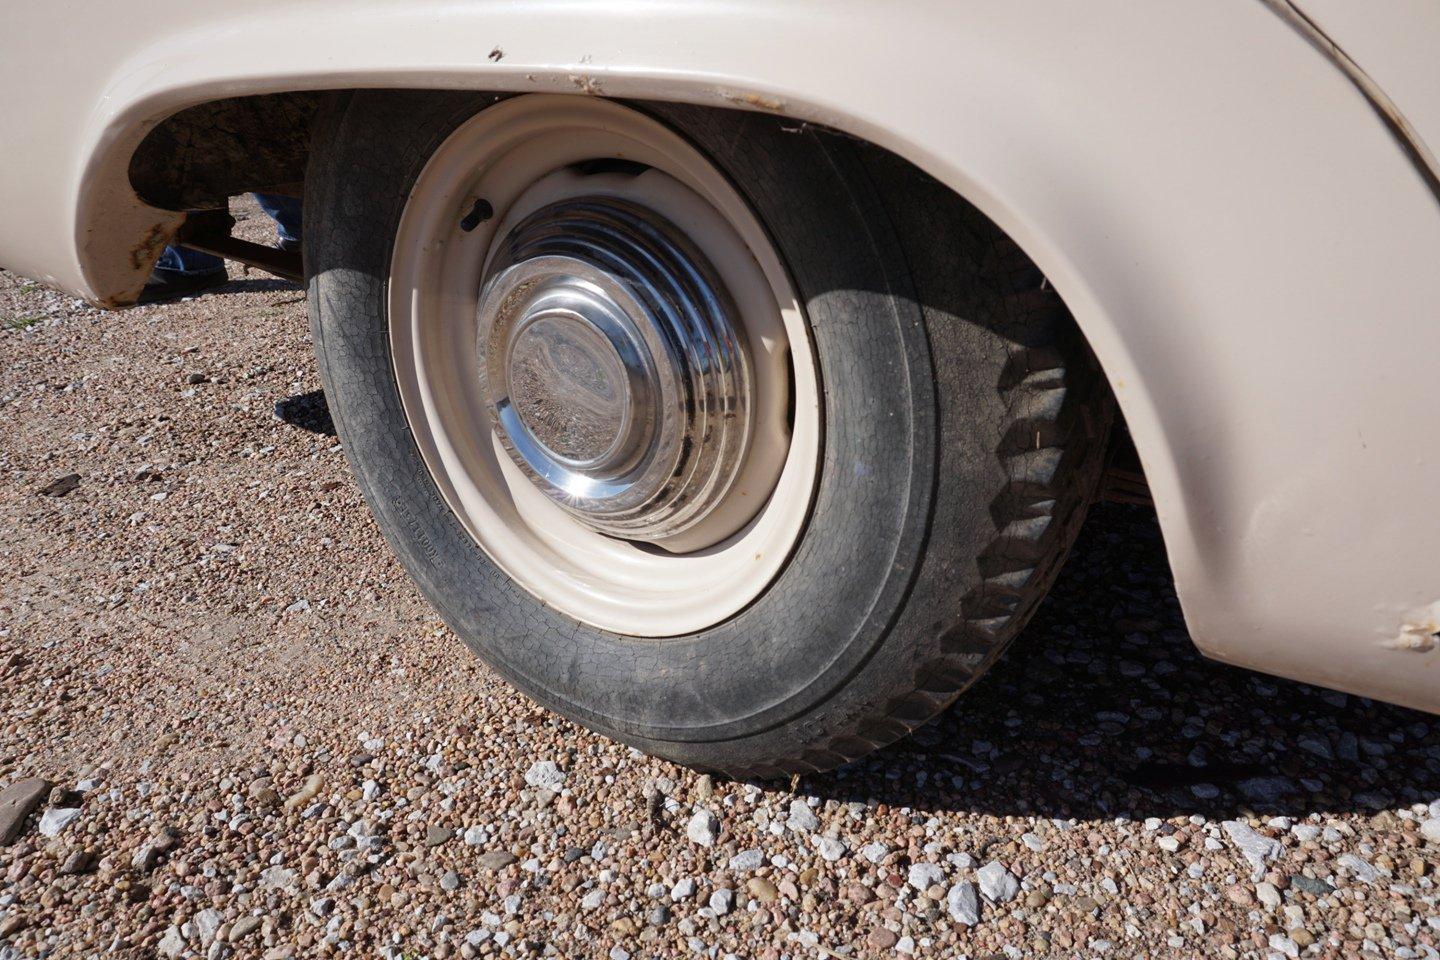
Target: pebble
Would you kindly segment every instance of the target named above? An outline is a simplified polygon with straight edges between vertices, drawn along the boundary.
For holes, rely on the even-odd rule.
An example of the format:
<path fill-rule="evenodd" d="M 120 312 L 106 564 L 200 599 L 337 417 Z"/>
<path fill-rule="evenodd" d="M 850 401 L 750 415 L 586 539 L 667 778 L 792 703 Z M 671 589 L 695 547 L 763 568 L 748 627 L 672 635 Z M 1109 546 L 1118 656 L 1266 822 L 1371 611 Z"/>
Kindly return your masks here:
<path fill-rule="evenodd" d="M 518 858 L 508 851 L 500 850 L 486 852 L 475 859 L 477 864 L 486 870 L 497 871 L 516 862 Z"/>
<path fill-rule="evenodd" d="M 223 915 L 217 910 L 213 908 L 207 908 L 196 915 L 193 920 L 200 940 L 203 945 L 207 945 L 216 938 L 217 932 L 224 921 Z"/>
<path fill-rule="evenodd" d="M 1338 858 L 1337 863 L 1351 871 L 1357 879 L 1367 884 L 1373 884 L 1380 876 L 1379 870 L 1369 862 L 1360 857 L 1353 854 L 1345 854 Z"/>
<path fill-rule="evenodd" d="M 1264 874 L 1266 864 L 1281 854 L 1282 848 L 1278 841 L 1260 834 L 1247 825 L 1238 821 L 1224 821 L 1221 825 L 1225 833 L 1240 851 L 1245 860 L 1251 865 L 1254 879 L 1257 879 Z"/>
<path fill-rule="evenodd" d="M 672 901 L 678 902 L 688 899 L 694 895 L 696 891 L 696 884 L 693 878 L 686 877 L 681 879 L 671 887 L 669 895 Z"/>
<path fill-rule="evenodd" d="M 29 814 L 49 792 L 51 784 L 43 778 L 28 778 L 9 783 L 0 794 L 0 846 L 8 845 L 20 835 L 25 821 Z"/>
<path fill-rule="evenodd" d="M 890 852 L 890 847 L 884 843 L 877 841 L 865 844 L 860 850 L 860 854 L 867 860 L 873 864 L 880 864 Z"/>
<path fill-rule="evenodd" d="M 563 787 L 566 781 L 566 775 L 554 761 L 544 760 L 532 764 L 526 772 L 524 778 L 526 784 L 532 787 L 547 789 L 553 792 L 559 792 Z"/>
<path fill-rule="evenodd" d="M 842 858 L 848 850 L 846 845 L 841 839 L 822 836 L 815 836 L 814 845 L 821 858 L 827 862 L 835 862 Z"/>
<path fill-rule="evenodd" d="M 708 810 L 701 808 L 695 811 L 688 823 L 686 829 L 686 835 L 693 842 L 708 847 L 713 845 L 718 835 L 719 827 L 719 820 Z"/>
<path fill-rule="evenodd" d="M 980 904 L 979 895 L 976 885 L 970 882 L 961 882 L 951 886 L 946 897 L 946 906 L 950 916 L 957 923 L 967 927 L 974 926 L 980 922 Z"/>
<path fill-rule="evenodd" d="M 1294 940 L 1280 933 L 1270 935 L 1268 942 L 1269 947 L 1289 958 L 1297 958 L 1299 954 L 1299 946 Z"/>
<path fill-rule="evenodd" d="M 289 890 L 295 887 L 298 875 L 295 870 L 286 868 L 280 865 L 273 865 L 260 874 L 260 886 L 265 889 L 276 890 Z"/>
<path fill-rule="evenodd" d="M 52 807 L 45 810 L 40 819 L 38 826 L 39 833 L 43 836 L 52 838 L 56 837 L 80 816 L 83 811 L 79 808 Z"/>
<path fill-rule="evenodd" d="M 742 851 L 729 859 L 729 868 L 736 871 L 745 872 L 756 870 L 765 864 L 764 854 L 759 848 Z"/>
<path fill-rule="evenodd" d="M 228 942 L 233 944 L 239 942 L 261 927 L 262 923 L 261 918 L 251 915 L 247 915 L 236 920 L 229 931 Z"/>
<path fill-rule="evenodd" d="M 944 871 L 937 865 L 923 862 L 911 865 L 907 874 L 907 883 L 916 889 L 922 891 L 933 885 L 941 882 L 944 878 Z"/>
<path fill-rule="evenodd" d="M 324 779 L 321 774 L 316 773 L 307 777 L 300 789 L 286 799 L 284 806 L 288 810 L 294 810 L 304 807 L 317 797 L 323 787 Z"/>
<path fill-rule="evenodd" d="M 991 860 L 976 873 L 981 895 L 989 902 L 1001 904 L 1011 901 L 1017 896 L 1020 886 L 1018 879 L 1000 862 Z"/>
<path fill-rule="evenodd" d="M 898 934 L 884 927 L 878 927 L 871 931 L 867 938 L 867 944 L 870 949 L 881 951 L 886 951 L 894 948 L 898 940 Z"/>
<path fill-rule="evenodd" d="M 787 828 L 793 832 L 802 833 L 808 833 L 818 829 L 820 825 L 819 820 L 809 805 L 802 800 L 796 799 L 791 802 L 786 823 Z"/>
<path fill-rule="evenodd" d="M 186 948 L 185 940 L 178 927 L 170 926 L 160 940 L 157 948 L 161 954 L 170 957 L 178 957 Z"/>
<path fill-rule="evenodd" d="M 749 880 L 746 886 L 747 892 L 753 899 L 763 903 L 773 903 L 778 897 L 778 890 L 775 884 L 768 879 L 756 877 Z"/>
<path fill-rule="evenodd" d="M 716 916 L 723 916 L 729 913 L 734 905 L 735 895 L 733 890 L 726 888 L 721 888 L 714 891 L 708 901 L 708 906 Z"/>

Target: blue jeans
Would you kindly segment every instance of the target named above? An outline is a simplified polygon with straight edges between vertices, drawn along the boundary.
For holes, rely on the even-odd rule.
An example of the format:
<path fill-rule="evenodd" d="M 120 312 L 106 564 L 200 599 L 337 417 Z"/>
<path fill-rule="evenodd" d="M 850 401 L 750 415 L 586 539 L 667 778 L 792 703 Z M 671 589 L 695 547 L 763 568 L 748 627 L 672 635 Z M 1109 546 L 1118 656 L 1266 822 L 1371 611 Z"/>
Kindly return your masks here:
<path fill-rule="evenodd" d="M 281 241 L 298 242 L 301 236 L 302 222 L 302 205 L 300 199 L 293 197 L 255 193 L 255 198 L 262 210 L 275 222 L 277 234 Z M 167 246 L 157 262 L 155 270 L 165 272 L 200 275 L 217 274 L 224 271 L 223 259 L 214 255 L 180 246 Z"/>

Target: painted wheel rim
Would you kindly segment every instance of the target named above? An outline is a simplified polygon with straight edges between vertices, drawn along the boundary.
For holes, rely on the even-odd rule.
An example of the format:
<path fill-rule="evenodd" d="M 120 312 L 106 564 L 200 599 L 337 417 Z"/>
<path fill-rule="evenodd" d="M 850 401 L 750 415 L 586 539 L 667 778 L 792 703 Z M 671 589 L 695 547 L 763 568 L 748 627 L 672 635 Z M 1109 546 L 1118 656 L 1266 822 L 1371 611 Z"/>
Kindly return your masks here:
<path fill-rule="evenodd" d="M 813 351 L 800 303 L 762 226 L 724 176 L 676 133 L 635 110 L 594 98 L 536 95 L 502 101 L 465 122 L 437 149 L 412 188 L 396 236 L 389 287 L 390 335 L 398 386 L 414 438 L 444 499 L 481 548 L 515 581 L 549 606 L 602 630 L 655 638 L 693 633 L 722 622 L 752 603 L 778 575 L 801 535 L 815 490 L 821 441 L 820 399 Z"/>

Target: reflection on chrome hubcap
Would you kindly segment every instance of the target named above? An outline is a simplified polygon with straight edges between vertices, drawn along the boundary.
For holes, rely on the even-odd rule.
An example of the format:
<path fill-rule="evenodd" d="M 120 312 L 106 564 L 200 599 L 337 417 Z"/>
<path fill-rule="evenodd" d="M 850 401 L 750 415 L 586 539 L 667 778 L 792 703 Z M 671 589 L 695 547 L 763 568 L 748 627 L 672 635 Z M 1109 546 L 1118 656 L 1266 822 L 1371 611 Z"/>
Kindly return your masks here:
<path fill-rule="evenodd" d="M 704 257 L 667 220 L 640 205 L 616 198 L 593 197 L 559 202 L 532 213 L 505 237 L 483 288 L 478 310 L 477 366 L 499 439 L 511 458 L 541 490 L 592 529 L 629 539 L 662 540 L 698 524 L 727 493 L 744 460 L 752 424 L 751 381 L 746 347 L 731 300 Z"/>

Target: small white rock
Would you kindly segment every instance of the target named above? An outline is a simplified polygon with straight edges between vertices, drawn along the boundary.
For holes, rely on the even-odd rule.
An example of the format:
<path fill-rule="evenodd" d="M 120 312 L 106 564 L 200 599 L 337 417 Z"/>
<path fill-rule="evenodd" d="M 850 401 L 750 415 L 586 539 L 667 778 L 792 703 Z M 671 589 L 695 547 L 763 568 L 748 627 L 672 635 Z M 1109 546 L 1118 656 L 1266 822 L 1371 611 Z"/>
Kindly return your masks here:
<path fill-rule="evenodd" d="M 846 844 L 841 840 L 829 837 L 817 836 L 814 840 L 814 844 L 821 858 L 828 862 L 835 862 L 842 858 L 847 850 Z"/>
<path fill-rule="evenodd" d="M 1379 877 L 1379 870 L 1369 862 L 1353 854 L 1345 854 L 1338 858 L 1337 863 L 1347 868 L 1361 881 L 1367 884 L 1373 884 Z"/>
<path fill-rule="evenodd" d="M 194 921 L 202 945 L 208 945 L 215 937 L 217 931 L 223 922 L 223 916 L 217 909 L 209 908 L 196 915 Z"/>
<path fill-rule="evenodd" d="M 719 821 L 710 811 L 703 808 L 697 808 L 687 825 L 686 834 L 691 841 L 704 846 L 712 846 L 717 838 L 719 830 Z"/>
<path fill-rule="evenodd" d="M 809 806 L 803 800 L 795 799 L 790 805 L 786 825 L 791 831 L 799 833 L 809 833 L 819 828 L 819 820 Z"/>
<path fill-rule="evenodd" d="M 1299 948 L 1297 943 L 1292 939 L 1281 934 L 1277 933 L 1269 937 L 1269 945 L 1271 949 L 1277 951 L 1286 957 L 1295 958 L 1299 957 Z"/>
<path fill-rule="evenodd" d="M 944 872 L 939 866 L 929 863 L 917 863 L 910 866 L 907 876 L 908 883 L 916 889 L 922 891 L 927 889 L 932 885 L 940 883 L 944 878 Z"/>
<path fill-rule="evenodd" d="M 977 925 L 980 919 L 980 904 L 976 884 L 969 882 L 963 882 L 953 885 L 948 892 L 946 901 L 948 912 L 955 922 L 967 927 Z"/>
<path fill-rule="evenodd" d="M 883 843 L 877 841 L 867 844 L 860 849 L 860 855 L 873 864 L 879 864 L 890 852 L 890 847 Z"/>
<path fill-rule="evenodd" d="M 989 901 L 995 903 L 1005 903 L 1015 898 L 1021 888 L 1018 879 L 1002 864 L 997 861 L 991 861 L 976 872 L 981 894 Z"/>
<path fill-rule="evenodd" d="M 1252 867 L 1252 880 L 1257 880 L 1264 875 L 1266 863 L 1280 855 L 1282 848 L 1278 841 L 1260 834 L 1241 821 L 1222 821 L 1221 827 Z"/>
<path fill-rule="evenodd" d="M 744 872 L 753 871 L 764 865 L 765 861 L 763 852 L 758 847 L 738 853 L 729 860 L 729 869 Z"/>
<path fill-rule="evenodd" d="M 534 762 L 524 776 L 525 783 L 532 787 L 545 789 L 558 793 L 563 787 L 566 780 L 566 774 L 552 761 L 547 760 Z"/>
<path fill-rule="evenodd" d="M 82 812 L 80 808 L 49 808 L 44 811 L 40 820 L 38 829 L 42 835 L 51 838 L 55 837 L 80 816 Z"/>
<path fill-rule="evenodd" d="M 159 952 L 168 957 L 178 957 L 185 949 L 185 940 L 178 927 L 173 926 L 168 929 L 161 939 L 158 945 Z"/>

